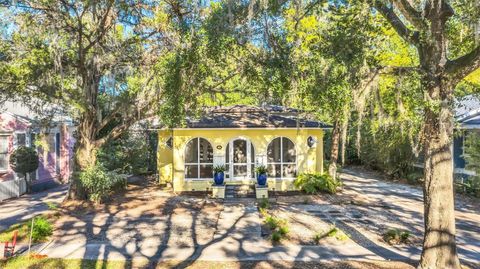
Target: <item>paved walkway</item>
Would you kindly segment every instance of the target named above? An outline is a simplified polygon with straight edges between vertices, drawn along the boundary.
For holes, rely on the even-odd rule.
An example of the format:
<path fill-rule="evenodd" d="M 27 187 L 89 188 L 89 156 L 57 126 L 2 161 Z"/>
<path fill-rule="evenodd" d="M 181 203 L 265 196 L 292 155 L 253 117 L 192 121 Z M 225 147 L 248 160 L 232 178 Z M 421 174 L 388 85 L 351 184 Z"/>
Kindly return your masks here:
<path fill-rule="evenodd" d="M 63 200 L 68 189 L 68 185 L 64 185 L 41 192 L 22 196 L 19 198 L 14 198 L 0 202 L 0 231 L 6 229 L 12 225 L 28 219 L 45 212 L 49 209 L 47 205 L 50 202 L 60 204 Z"/>

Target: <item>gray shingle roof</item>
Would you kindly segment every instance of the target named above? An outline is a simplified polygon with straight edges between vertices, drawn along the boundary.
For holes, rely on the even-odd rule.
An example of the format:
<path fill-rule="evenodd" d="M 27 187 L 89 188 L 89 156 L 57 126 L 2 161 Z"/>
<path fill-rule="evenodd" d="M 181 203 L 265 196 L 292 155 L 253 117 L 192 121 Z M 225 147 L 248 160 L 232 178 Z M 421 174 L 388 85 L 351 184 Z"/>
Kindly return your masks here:
<path fill-rule="evenodd" d="M 291 108 L 287 108 L 280 106 L 267 106 L 261 107 L 241 105 L 235 105 L 237 106 L 225 107 L 216 107 L 207 111 L 199 118 L 187 118 L 187 128 L 330 128 L 330 126 L 322 122 L 303 118 L 299 115 L 301 111 Z"/>

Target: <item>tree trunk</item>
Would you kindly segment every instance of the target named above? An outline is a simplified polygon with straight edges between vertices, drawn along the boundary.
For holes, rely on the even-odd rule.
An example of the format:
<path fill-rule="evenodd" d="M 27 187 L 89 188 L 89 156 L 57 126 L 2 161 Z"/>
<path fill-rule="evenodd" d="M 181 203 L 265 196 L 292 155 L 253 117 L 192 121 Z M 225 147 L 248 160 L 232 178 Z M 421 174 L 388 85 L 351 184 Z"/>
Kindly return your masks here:
<path fill-rule="evenodd" d="M 345 165 L 346 153 L 347 136 L 348 126 L 348 120 L 345 120 L 342 125 L 341 136 L 341 165 L 343 166 Z"/>
<path fill-rule="evenodd" d="M 82 118 L 79 125 L 76 130 L 77 140 L 75 143 L 73 174 L 71 179 L 71 183 L 68 195 L 68 198 L 74 200 L 84 200 L 87 198 L 87 194 L 80 181 L 79 176 L 82 171 L 96 164 L 96 155 L 98 148 L 95 142 L 96 131 L 94 121 L 95 123 L 95 115 L 92 113 L 85 113 Z"/>
<path fill-rule="evenodd" d="M 330 162 L 328 170 L 330 176 L 331 176 L 336 179 L 336 175 L 338 156 L 339 148 L 340 132 L 341 124 L 338 120 L 334 122 L 334 127 L 332 133 L 332 140 L 331 149 Z"/>
<path fill-rule="evenodd" d="M 451 146 L 453 134 L 453 121 L 452 92 L 449 85 L 442 83 L 441 78 L 426 84 L 430 98 L 440 104 L 440 107 L 436 109 L 427 108 L 425 112 L 425 125 L 424 130 L 425 140 L 424 149 L 425 157 L 424 208 L 424 220 L 425 232 L 421 260 L 418 268 L 424 269 L 443 268 L 450 268 L 455 269 L 460 268 L 460 264 L 457 253 L 455 238 L 456 232 L 455 223 L 453 177 L 453 167 Z"/>

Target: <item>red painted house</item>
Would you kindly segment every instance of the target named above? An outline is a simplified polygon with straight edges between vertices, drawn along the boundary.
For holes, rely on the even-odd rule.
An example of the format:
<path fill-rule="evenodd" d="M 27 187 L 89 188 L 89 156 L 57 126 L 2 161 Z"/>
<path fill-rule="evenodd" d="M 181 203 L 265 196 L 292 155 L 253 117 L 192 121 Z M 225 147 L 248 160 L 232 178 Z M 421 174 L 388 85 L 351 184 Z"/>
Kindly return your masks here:
<path fill-rule="evenodd" d="M 38 191 L 52 187 L 67 182 L 71 171 L 71 165 L 72 161 L 74 140 L 72 134 L 74 128 L 72 122 L 68 117 L 56 115 L 52 117 L 47 121 L 21 104 L 17 103 L 7 102 L 0 110 L 0 201 L 6 199 L 13 197 L 17 197 L 26 192 L 26 185 L 22 175 L 18 175 L 9 167 L 9 155 L 20 145 L 33 147 L 37 150 L 39 157 L 39 167 L 37 171 L 28 175 L 32 180 L 32 191 Z"/>

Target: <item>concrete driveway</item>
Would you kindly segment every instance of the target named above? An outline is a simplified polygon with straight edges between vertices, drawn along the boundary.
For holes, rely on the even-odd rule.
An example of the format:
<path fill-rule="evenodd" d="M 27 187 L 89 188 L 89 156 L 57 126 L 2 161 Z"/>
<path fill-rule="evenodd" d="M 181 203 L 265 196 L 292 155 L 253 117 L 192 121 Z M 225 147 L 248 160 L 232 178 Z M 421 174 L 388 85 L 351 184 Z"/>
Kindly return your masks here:
<path fill-rule="evenodd" d="M 68 189 L 68 185 L 64 185 L 38 193 L 24 195 L 19 198 L 14 198 L 0 202 L 0 231 L 4 230 L 12 225 L 23 221 L 45 212 L 49 209 L 47 203 L 50 202 L 60 204 L 64 199 Z"/>
<path fill-rule="evenodd" d="M 424 226 L 423 221 L 423 192 L 421 187 L 392 182 L 380 179 L 380 175 L 358 168 L 343 169 L 342 177 L 344 184 L 344 191 L 334 198 L 334 202 L 343 203 L 345 210 L 361 216 L 358 220 L 354 218 L 344 221 L 344 229 L 358 229 L 359 235 L 378 242 L 385 231 L 391 228 L 396 228 L 408 231 L 414 236 L 413 244 L 409 246 L 398 246 L 393 248 L 415 260 L 419 258 L 423 237 Z M 480 266 L 480 199 L 471 199 L 458 195 L 455 200 L 457 236 L 457 246 L 461 260 Z"/>

